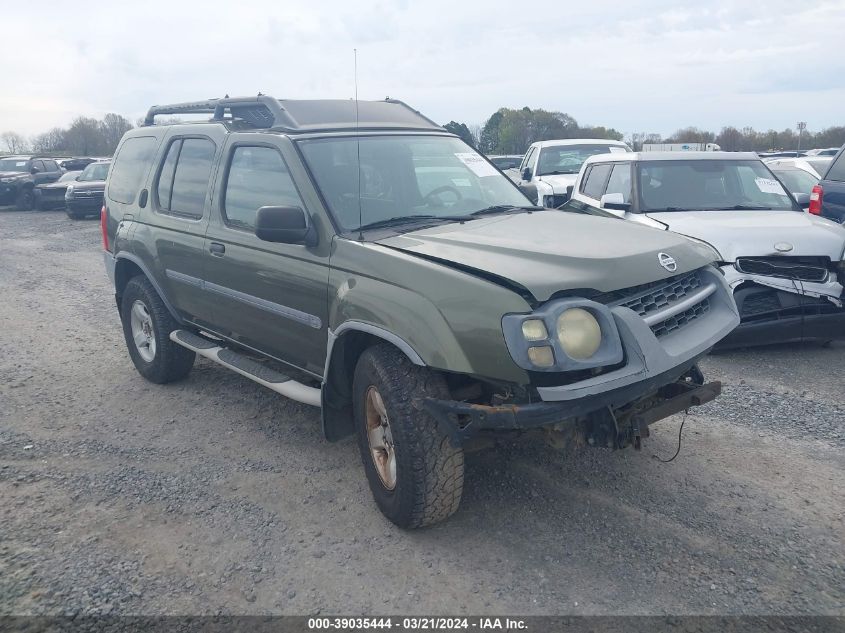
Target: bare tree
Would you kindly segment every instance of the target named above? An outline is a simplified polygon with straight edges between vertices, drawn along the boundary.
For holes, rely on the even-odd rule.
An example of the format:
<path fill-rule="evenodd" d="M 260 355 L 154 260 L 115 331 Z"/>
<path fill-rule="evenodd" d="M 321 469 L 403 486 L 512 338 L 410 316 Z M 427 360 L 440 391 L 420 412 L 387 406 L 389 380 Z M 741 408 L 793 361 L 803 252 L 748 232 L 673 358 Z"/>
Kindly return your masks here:
<path fill-rule="evenodd" d="M 7 131 L 0 134 L 0 138 L 10 153 L 15 154 L 25 151 L 26 147 L 26 142 L 23 136 L 13 131 Z"/>

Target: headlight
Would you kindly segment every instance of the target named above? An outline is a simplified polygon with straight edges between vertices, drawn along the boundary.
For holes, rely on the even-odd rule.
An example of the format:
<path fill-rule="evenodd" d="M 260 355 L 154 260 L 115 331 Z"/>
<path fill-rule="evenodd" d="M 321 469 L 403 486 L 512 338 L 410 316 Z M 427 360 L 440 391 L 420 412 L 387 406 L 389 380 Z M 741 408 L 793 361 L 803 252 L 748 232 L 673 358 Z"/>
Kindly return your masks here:
<path fill-rule="evenodd" d="M 72 184 L 70 184 L 66 189 L 65 193 L 65 197 L 68 198 L 72 197 L 72 193 L 74 188 Z"/>
<path fill-rule="evenodd" d="M 0 182 L 5 183 L 11 183 L 19 179 L 19 177 L 17 176 L 14 176 L 10 177 L 0 178 Z"/>
<path fill-rule="evenodd" d="M 530 314 L 511 314 L 503 316 L 502 325 L 507 347 L 516 364 L 524 369 L 534 371 L 566 371 L 587 369 L 617 364 L 624 359 L 622 343 L 613 317 L 608 307 L 600 303 L 578 298 L 566 298 L 550 302 Z"/>
<path fill-rule="evenodd" d="M 557 320 L 557 337 L 562 347 L 569 357 L 579 360 L 589 359 L 597 352 L 601 344 L 602 335 L 599 323 L 591 313 L 581 308 L 572 308 L 561 313 Z"/>

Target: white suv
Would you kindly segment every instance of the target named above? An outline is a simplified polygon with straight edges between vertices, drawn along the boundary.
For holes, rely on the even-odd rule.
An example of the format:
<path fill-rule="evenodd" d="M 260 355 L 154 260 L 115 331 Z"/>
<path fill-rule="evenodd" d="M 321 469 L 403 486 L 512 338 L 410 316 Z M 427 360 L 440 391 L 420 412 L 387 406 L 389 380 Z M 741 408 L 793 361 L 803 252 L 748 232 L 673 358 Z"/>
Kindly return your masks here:
<path fill-rule="evenodd" d="M 534 203 L 549 208 L 554 208 L 563 204 L 568 200 L 580 169 L 585 160 L 591 156 L 599 154 L 632 152 L 624 142 L 604 139 L 566 139 L 540 141 L 530 145 L 518 169 L 509 171 L 509 176 Z"/>

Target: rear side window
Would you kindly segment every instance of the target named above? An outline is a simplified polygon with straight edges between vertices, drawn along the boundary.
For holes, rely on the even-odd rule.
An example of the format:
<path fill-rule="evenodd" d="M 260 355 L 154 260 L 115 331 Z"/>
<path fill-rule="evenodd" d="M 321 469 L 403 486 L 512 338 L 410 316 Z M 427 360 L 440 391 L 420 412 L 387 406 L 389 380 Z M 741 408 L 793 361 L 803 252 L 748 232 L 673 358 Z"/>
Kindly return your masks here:
<path fill-rule="evenodd" d="M 609 164 L 600 164 L 592 166 L 585 178 L 582 188 L 582 193 L 591 198 L 596 199 L 600 198 L 604 190 L 610 172 L 613 165 Z"/>
<path fill-rule="evenodd" d="M 129 204 L 133 203 L 156 148 L 157 138 L 150 136 L 129 138 L 122 145 L 115 159 L 108 186 L 108 195 L 111 200 L 120 203 Z"/>
<path fill-rule="evenodd" d="M 845 160 L 842 158 L 845 157 L 845 153 L 842 153 L 833 163 L 825 177 L 826 180 L 845 181 Z"/>
<path fill-rule="evenodd" d="M 216 149 L 215 143 L 206 138 L 186 138 L 173 141 L 168 150 L 156 186 L 156 192 L 159 211 L 194 218 L 202 217 Z"/>
<path fill-rule="evenodd" d="M 225 187 L 223 211 L 226 223 L 233 227 L 254 231 L 256 213 L 258 209 L 264 206 L 297 206 L 304 209 L 304 205 L 298 193 L 281 154 L 275 148 L 252 146 L 238 146 L 233 150 Z"/>
<path fill-rule="evenodd" d="M 623 201 L 630 204 L 631 198 L 631 187 L 632 183 L 631 174 L 631 165 L 626 163 L 614 165 L 612 169 L 605 193 L 607 194 L 620 193 L 623 195 Z"/>
<path fill-rule="evenodd" d="M 56 162 L 51 160 L 46 160 L 48 161 L 44 161 L 44 163 L 48 171 L 52 172 L 56 172 L 59 171 L 59 167 L 57 163 Z"/>

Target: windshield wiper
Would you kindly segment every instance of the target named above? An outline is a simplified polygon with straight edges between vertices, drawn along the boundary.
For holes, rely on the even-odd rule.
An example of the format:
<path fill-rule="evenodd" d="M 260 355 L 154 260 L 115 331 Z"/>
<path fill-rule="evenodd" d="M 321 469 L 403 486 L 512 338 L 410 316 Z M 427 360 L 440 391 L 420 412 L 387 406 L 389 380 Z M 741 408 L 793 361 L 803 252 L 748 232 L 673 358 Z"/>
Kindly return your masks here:
<path fill-rule="evenodd" d="M 766 206 L 752 205 L 747 205 L 740 204 L 727 207 L 716 207 L 711 210 L 767 210 L 771 208 Z"/>
<path fill-rule="evenodd" d="M 684 208 L 671 206 L 669 207 L 649 209 L 645 212 L 669 212 L 686 211 L 690 211 L 691 209 Z"/>
<path fill-rule="evenodd" d="M 445 222 L 460 221 L 467 221 L 476 219 L 469 215 L 441 216 L 426 214 L 413 214 L 411 215 L 398 216 L 365 224 L 353 230 L 365 230 L 398 226 L 405 224 L 423 221 L 441 221 Z"/>
<path fill-rule="evenodd" d="M 540 174 L 537 175 L 539 176 L 550 175 L 568 175 L 580 173 L 577 171 L 572 171 L 556 170 L 554 171 L 547 172 Z"/>
<path fill-rule="evenodd" d="M 544 210 L 544 207 L 534 206 L 495 205 L 494 205 L 471 213 L 470 216 L 476 217 L 486 215 L 516 211 L 539 211 Z"/>

